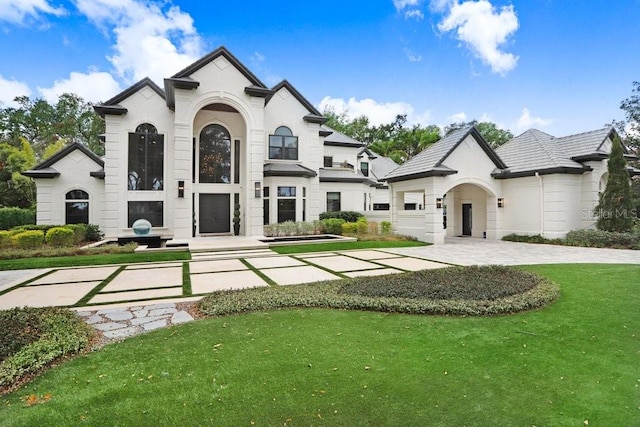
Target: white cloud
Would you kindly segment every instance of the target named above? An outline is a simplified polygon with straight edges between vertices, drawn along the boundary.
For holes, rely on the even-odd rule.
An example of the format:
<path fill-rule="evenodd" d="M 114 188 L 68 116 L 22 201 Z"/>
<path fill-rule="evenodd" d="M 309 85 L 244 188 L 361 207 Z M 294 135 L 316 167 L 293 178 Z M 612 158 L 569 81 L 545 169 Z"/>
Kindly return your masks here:
<path fill-rule="evenodd" d="M 394 7 L 395 7 L 397 12 L 400 13 L 404 12 L 404 18 L 408 20 L 409 19 L 414 19 L 418 21 L 422 20 L 424 18 L 424 14 L 419 8 L 420 4 L 423 0 L 393 0 Z"/>
<path fill-rule="evenodd" d="M 410 104 L 403 102 L 395 102 L 381 103 L 369 98 L 358 100 L 352 97 L 347 100 L 326 96 L 320 101 L 319 110 L 331 109 L 337 114 L 346 113 L 347 118 L 351 120 L 364 115 L 369 119 L 370 124 L 376 126 L 393 122 L 397 115 L 407 114 L 407 125 L 418 124 L 426 125 L 432 116 L 428 110 L 422 113 L 416 113 L 414 109 Z"/>
<path fill-rule="evenodd" d="M 397 11 L 399 11 L 399 12 L 408 7 L 415 7 L 419 5 L 421 1 L 422 0 L 393 0 L 393 3 Z"/>
<path fill-rule="evenodd" d="M 108 58 L 121 78 L 130 83 L 149 77 L 157 83 L 162 84 L 164 78 L 176 73 L 202 56 L 202 42 L 194 26 L 192 17 L 175 6 L 160 8 L 167 3 L 130 0 L 75 0 L 77 8 L 98 26 L 107 30 L 111 29 L 115 35 L 114 55 Z"/>
<path fill-rule="evenodd" d="M 86 101 L 95 103 L 108 100 L 121 90 L 119 85 L 112 75 L 106 72 L 92 71 L 88 73 L 71 72 L 69 78 L 57 80 L 51 88 L 37 88 L 44 99 L 51 103 L 57 102 L 58 97 L 64 93 L 73 93 L 81 97 Z"/>
<path fill-rule="evenodd" d="M 452 123 L 456 123 L 467 122 L 467 117 L 466 113 L 462 112 L 457 112 L 459 113 L 455 113 L 448 117 L 449 122 Z"/>
<path fill-rule="evenodd" d="M 63 7 L 56 7 L 51 5 L 48 0 L 2 0 L 0 3 L 0 21 L 4 20 L 5 21 L 16 24 L 23 24 L 27 18 L 38 18 L 42 14 L 48 14 L 56 16 L 64 15 L 66 12 Z"/>
<path fill-rule="evenodd" d="M 404 15 L 406 19 L 414 19 L 418 21 L 423 20 L 424 16 L 423 12 L 417 9 L 413 9 L 405 12 L 405 15 Z"/>
<path fill-rule="evenodd" d="M 518 57 L 501 49 L 511 35 L 515 33 L 519 26 L 518 18 L 512 5 L 501 7 L 498 11 L 488 0 L 466 1 L 460 3 L 456 0 L 449 4 L 448 14 L 438 25 L 438 29 L 443 32 L 455 31 L 456 38 L 467 45 L 473 54 L 489 65 L 494 73 L 504 74 L 516 67 Z M 445 2 L 439 1 L 434 5 L 439 6 L 447 5 Z"/>
<path fill-rule="evenodd" d="M 541 117 L 531 116 L 529 109 L 525 107 L 522 112 L 521 116 L 517 120 L 515 128 L 517 133 L 520 133 L 527 130 L 531 128 L 540 127 L 544 127 L 551 123 L 551 119 L 545 119 Z"/>
<path fill-rule="evenodd" d="M 415 54 L 414 52 L 407 48 L 404 48 L 404 52 L 410 63 L 411 62 L 419 62 L 422 60 L 422 56 L 418 54 Z"/>
<path fill-rule="evenodd" d="M 4 106 L 8 106 L 13 107 L 18 106 L 12 101 L 18 96 L 31 96 L 31 91 L 28 86 L 24 83 L 16 80 L 9 80 L 4 78 L 0 74 L 0 103 Z"/>

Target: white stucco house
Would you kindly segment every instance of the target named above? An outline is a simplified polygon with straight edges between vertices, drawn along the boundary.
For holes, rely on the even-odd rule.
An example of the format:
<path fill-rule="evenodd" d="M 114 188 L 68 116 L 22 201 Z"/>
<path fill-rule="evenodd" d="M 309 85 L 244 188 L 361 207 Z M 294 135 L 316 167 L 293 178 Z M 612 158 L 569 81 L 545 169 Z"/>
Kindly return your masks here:
<path fill-rule="evenodd" d="M 606 164 L 614 130 L 604 129 L 558 139 L 533 129 L 494 151 L 473 127 L 454 131 L 401 166 L 368 150 L 362 143 L 325 126 L 322 114 L 285 80 L 270 89 L 222 46 L 166 80 L 162 89 L 147 77 L 94 109 L 105 119 L 105 156 L 99 157 L 80 144 L 72 144 L 24 174 L 33 178 L 37 186 L 37 222 L 44 224 L 85 222 L 99 225 L 108 238 L 132 235 L 132 222 L 143 217 L 151 222 L 154 234 L 179 238 L 232 233 L 234 205 L 240 205 L 240 235 L 261 237 L 264 225 L 288 220 L 305 221 L 317 220 L 321 212 L 336 210 L 358 210 L 374 220 L 391 220 L 395 231 L 437 244 L 447 236 L 465 235 L 498 239 L 507 233 L 542 234 L 547 237 L 561 236 L 571 229 L 589 227 L 594 221 L 589 214 L 606 182 Z"/>
<path fill-rule="evenodd" d="M 608 178 L 607 161 L 616 132 L 609 128 L 558 138 L 534 129 L 528 130 L 494 151 L 473 126 L 454 131 L 386 175 L 392 195 L 392 222 L 397 231 L 431 243 L 443 243 L 445 236 L 468 236 L 498 239 L 508 234 L 539 235 L 549 238 L 563 237 L 571 230 L 593 227 L 596 219 L 592 211 L 598 203 L 599 193 L 604 190 Z M 417 191 L 424 193 L 424 212 L 402 210 L 404 193 Z M 629 168 L 630 175 L 640 174 L 640 170 Z M 626 157 L 633 158 L 628 149 L 623 147 Z"/>
<path fill-rule="evenodd" d="M 152 223 L 153 233 L 178 238 L 231 233 L 234 205 L 240 205 L 240 235 L 262 236 L 264 224 L 287 221 L 310 221 L 318 218 L 321 212 L 335 210 L 371 211 L 375 208 L 389 210 L 389 188 L 379 180 L 390 168 L 389 161 L 368 151 L 362 143 L 323 125 L 326 119 L 286 80 L 269 89 L 226 49 L 221 47 L 164 81 L 164 90 L 149 79 L 144 79 L 94 109 L 105 119 L 105 155 L 101 159 L 79 144 L 73 144 L 25 173 L 36 181 L 37 189 L 37 223 L 87 222 L 99 225 L 108 238 L 132 234 L 131 226 L 136 219 L 145 218 Z"/>

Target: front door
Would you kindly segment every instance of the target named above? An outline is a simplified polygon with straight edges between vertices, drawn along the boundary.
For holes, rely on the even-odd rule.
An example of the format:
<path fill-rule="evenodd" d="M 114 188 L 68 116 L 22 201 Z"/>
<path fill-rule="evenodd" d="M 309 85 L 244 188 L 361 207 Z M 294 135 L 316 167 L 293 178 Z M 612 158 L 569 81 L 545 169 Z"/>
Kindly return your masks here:
<path fill-rule="evenodd" d="M 462 236 L 472 236 L 472 204 L 468 203 L 462 203 Z"/>
<path fill-rule="evenodd" d="M 230 233 L 230 194 L 200 194 L 199 199 L 199 230 L 200 234 L 215 233 Z"/>

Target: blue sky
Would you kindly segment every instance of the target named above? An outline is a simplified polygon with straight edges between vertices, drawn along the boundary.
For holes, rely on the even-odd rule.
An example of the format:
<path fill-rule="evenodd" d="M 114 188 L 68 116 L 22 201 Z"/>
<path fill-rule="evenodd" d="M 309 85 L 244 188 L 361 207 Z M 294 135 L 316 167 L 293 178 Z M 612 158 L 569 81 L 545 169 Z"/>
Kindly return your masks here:
<path fill-rule="evenodd" d="M 322 111 L 327 105 L 353 116 L 365 114 L 375 123 L 391 122 L 396 114 L 406 113 L 410 123 L 445 125 L 460 120 L 490 120 L 517 134 L 531 127 L 559 136 L 596 129 L 623 116 L 618 104 L 631 94 L 633 80 L 640 80 L 640 55 L 636 46 L 640 36 L 640 0 L 486 0 L 474 1 L 452 0 L 325 0 L 321 2 L 282 0 L 258 1 L 178 0 L 0 0 L 0 102 L 7 107 L 18 94 L 55 100 L 60 93 L 73 92 L 94 103 L 106 100 L 147 75 L 158 83 L 222 44 L 270 87 L 285 78 Z"/>

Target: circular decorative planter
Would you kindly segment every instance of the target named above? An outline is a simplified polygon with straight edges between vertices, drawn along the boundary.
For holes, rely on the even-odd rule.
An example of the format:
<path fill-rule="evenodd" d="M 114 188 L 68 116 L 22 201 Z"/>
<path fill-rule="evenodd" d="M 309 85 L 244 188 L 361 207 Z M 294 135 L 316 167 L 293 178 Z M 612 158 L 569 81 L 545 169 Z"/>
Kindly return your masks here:
<path fill-rule="evenodd" d="M 135 234 L 139 236 L 141 236 L 148 235 L 152 227 L 151 223 L 148 220 L 144 219 L 138 219 L 133 223 L 132 228 Z"/>

